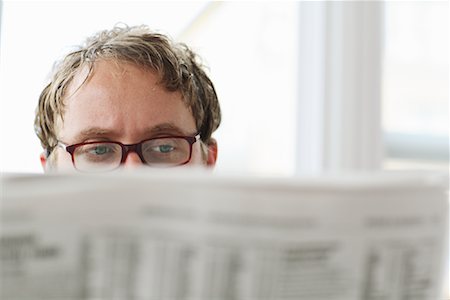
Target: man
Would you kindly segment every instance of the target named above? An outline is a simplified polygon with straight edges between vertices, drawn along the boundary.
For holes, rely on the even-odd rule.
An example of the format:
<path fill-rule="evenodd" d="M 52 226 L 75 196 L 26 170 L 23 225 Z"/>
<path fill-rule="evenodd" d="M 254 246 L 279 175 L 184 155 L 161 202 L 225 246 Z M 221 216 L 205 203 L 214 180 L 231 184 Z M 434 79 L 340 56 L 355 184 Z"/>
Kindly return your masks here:
<path fill-rule="evenodd" d="M 217 143 L 211 136 L 220 124 L 221 112 L 214 86 L 204 71 L 195 54 L 186 45 L 174 43 L 164 35 L 154 33 L 144 26 L 134 27 L 116 27 L 108 31 L 102 31 L 87 40 L 80 49 L 69 54 L 55 67 L 51 81 L 41 93 L 36 113 L 35 129 L 45 151 L 41 155 L 41 162 L 45 171 L 65 171 L 74 169 L 83 172 L 102 172 L 124 167 L 133 167 L 145 165 L 156 167 L 169 167 L 183 165 L 195 165 L 214 166 L 217 156 Z"/>

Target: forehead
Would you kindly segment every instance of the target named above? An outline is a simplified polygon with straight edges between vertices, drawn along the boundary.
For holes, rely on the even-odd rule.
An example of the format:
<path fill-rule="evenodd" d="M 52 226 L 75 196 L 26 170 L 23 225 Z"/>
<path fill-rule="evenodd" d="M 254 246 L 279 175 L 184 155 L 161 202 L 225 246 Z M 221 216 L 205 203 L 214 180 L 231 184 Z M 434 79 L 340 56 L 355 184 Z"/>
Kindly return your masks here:
<path fill-rule="evenodd" d="M 129 80 L 135 81 L 135 78 L 146 77 L 151 74 L 152 80 L 148 84 L 161 85 L 160 81 L 161 77 L 157 71 L 145 66 L 141 66 L 130 62 L 113 59 L 99 59 L 91 64 L 86 63 L 79 67 L 74 73 L 73 78 L 69 84 L 64 94 L 64 99 L 65 105 L 75 95 L 77 91 L 81 89 L 84 85 L 88 85 L 93 82 L 97 83 L 102 80 L 108 82 L 107 84 L 108 88 L 114 88 L 113 84 L 118 81 Z M 160 88 L 164 88 L 162 84 Z"/>
<path fill-rule="evenodd" d="M 188 132 L 195 131 L 195 123 L 191 111 L 183 101 L 181 93 L 168 91 L 160 82 L 160 76 L 155 71 L 129 63 L 110 60 L 102 60 L 95 63 L 90 74 L 87 66 L 80 69 L 67 89 L 65 100 L 65 111 L 64 118 L 60 120 L 59 135 L 66 139 L 72 138 L 81 131 L 91 128 L 102 128 L 106 131 L 114 132 L 115 137 L 124 137 L 131 139 L 142 133 L 143 129 L 164 124 L 170 124 Z"/>

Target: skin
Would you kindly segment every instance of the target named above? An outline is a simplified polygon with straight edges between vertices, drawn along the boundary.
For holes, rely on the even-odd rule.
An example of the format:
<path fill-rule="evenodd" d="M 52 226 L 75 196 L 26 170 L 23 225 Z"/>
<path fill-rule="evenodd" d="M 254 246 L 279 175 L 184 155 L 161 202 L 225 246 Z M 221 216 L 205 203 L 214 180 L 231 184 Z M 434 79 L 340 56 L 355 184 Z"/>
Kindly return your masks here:
<path fill-rule="evenodd" d="M 104 140 L 117 141 L 127 144 L 136 143 L 149 138 L 165 135 L 181 135 L 192 136 L 196 134 L 197 130 L 192 113 L 182 100 L 180 92 L 169 92 L 162 86 L 158 84 L 159 79 L 157 74 L 149 70 L 140 68 L 129 63 L 102 60 L 96 62 L 92 74 L 85 83 L 81 85 L 88 71 L 86 68 L 81 70 L 68 87 L 64 120 L 57 120 L 57 135 L 59 140 L 67 145 L 83 142 Z M 41 154 L 41 162 L 44 170 L 69 171 L 74 170 L 70 154 L 58 146 L 48 158 Z M 217 158 L 217 143 L 213 140 L 208 146 L 208 155 L 203 155 L 199 140 L 193 146 L 192 157 L 187 166 L 214 166 Z M 122 168 L 135 168 L 143 165 L 137 153 L 130 152 Z"/>

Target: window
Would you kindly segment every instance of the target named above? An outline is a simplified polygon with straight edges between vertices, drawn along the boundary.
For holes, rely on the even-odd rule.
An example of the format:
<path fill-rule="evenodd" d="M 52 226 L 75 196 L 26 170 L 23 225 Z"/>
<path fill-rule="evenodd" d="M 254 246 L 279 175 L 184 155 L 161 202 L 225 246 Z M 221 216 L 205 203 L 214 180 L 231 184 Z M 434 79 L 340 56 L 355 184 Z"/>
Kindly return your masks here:
<path fill-rule="evenodd" d="M 421 1 L 409 2 L 393 2 L 385 2 L 385 40 L 383 70 L 383 127 L 385 139 L 386 155 L 384 163 L 384 167 L 388 169 L 439 169 L 448 170 L 449 152 L 449 102 L 448 27 L 448 2 Z"/>

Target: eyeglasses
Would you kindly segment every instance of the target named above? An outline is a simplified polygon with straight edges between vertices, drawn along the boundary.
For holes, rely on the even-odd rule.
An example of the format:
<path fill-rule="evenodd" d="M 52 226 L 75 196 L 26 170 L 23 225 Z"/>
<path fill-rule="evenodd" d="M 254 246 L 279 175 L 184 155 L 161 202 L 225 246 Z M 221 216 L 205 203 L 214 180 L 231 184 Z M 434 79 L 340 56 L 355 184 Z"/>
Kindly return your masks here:
<path fill-rule="evenodd" d="M 57 144 L 64 148 L 67 152 L 71 154 L 72 162 L 76 169 L 83 172 L 100 172 L 111 171 L 117 168 L 124 163 L 129 153 L 133 152 L 137 153 L 143 163 L 149 166 L 156 167 L 172 167 L 186 164 L 190 161 L 192 154 L 192 145 L 200 139 L 200 134 L 193 136 L 165 136 L 144 140 L 135 144 L 123 144 L 119 142 L 111 141 L 96 141 L 74 144 L 68 146 L 61 142 Z"/>

